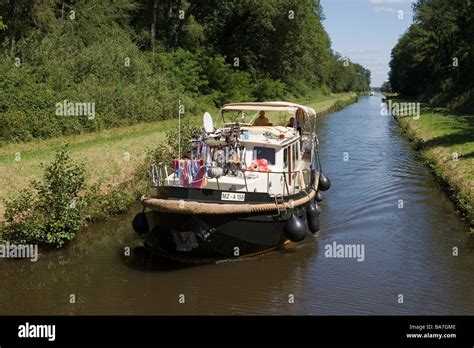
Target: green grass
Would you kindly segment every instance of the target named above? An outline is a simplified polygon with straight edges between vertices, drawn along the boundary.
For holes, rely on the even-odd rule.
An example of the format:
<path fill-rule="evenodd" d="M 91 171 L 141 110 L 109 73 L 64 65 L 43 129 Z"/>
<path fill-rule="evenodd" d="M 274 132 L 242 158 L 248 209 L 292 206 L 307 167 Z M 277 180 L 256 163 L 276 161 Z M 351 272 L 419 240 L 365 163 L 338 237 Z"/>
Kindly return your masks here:
<path fill-rule="evenodd" d="M 43 140 L 36 140 L 31 142 L 10 144 L 0 147 L 0 197 L 3 198 L 16 193 L 27 185 L 31 180 L 39 178 L 42 172 L 40 163 L 52 160 L 56 151 L 65 143 L 69 143 L 72 159 L 84 163 L 86 167 L 88 185 L 100 184 L 98 196 L 108 197 L 116 195 L 122 197 L 119 191 L 125 190 L 131 195 L 133 190 L 136 190 L 137 185 L 132 183 L 138 169 L 143 163 L 147 149 L 153 148 L 164 139 L 167 131 L 177 126 L 177 119 L 170 119 L 164 121 L 141 124 L 119 128 L 111 129 L 96 133 L 89 133 Z M 353 101 L 355 97 L 354 93 L 323 96 L 308 100 L 300 100 L 295 102 L 315 108 L 318 114 L 324 114 L 336 107 L 341 108 Z M 191 117 L 196 124 L 201 122 L 202 115 L 188 116 L 184 117 Z M 0 201 L 0 218 L 4 213 L 3 201 Z M 15 156 L 18 152 L 21 157 L 21 161 L 15 161 Z M 210 110 L 213 116 L 217 116 L 217 110 Z M 101 213 L 93 214 L 95 219 L 100 218 Z"/>
<path fill-rule="evenodd" d="M 329 96 L 319 96 L 315 98 L 309 99 L 302 99 L 296 102 L 303 105 L 314 108 L 319 116 L 335 111 L 339 108 L 347 105 L 351 103 L 356 101 L 357 97 L 357 93 L 344 93 L 340 94 L 333 94 Z"/>
<path fill-rule="evenodd" d="M 438 179 L 447 189 L 461 211 L 466 214 L 471 225 L 474 225 L 474 115 L 456 115 L 448 113 L 444 109 L 422 108 L 421 117 L 417 120 L 410 117 L 404 117 L 398 119 L 405 133 L 417 146 L 423 159 L 429 166 Z"/>

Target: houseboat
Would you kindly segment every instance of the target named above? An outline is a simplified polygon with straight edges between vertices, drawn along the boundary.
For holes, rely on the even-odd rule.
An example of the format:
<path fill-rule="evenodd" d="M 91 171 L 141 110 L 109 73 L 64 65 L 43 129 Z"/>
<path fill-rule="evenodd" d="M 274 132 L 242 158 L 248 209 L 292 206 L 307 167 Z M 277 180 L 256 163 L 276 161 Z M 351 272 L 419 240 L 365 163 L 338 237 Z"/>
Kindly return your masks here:
<path fill-rule="evenodd" d="M 288 102 L 247 102 L 223 105 L 216 120 L 217 128 L 209 112 L 204 115 L 204 129 L 179 151 L 181 155 L 169 163 L 151 163 L 148 172 L 149 189 L 147 195 L 140 198 L 144 208 L 133 220 L 134 230 L 141 235 L 147 248 L 163 257 L 180 262 L 197 263 L 254 256 L 283 247 L 287 244 L 301 242 L 306 236 L 319 230 L 319 220 L 321 192 L 330 188 L 330 180 L 322 173 L 318 152 L 318 139 L 316 133 L 316 112 L 312 108 Z"/>

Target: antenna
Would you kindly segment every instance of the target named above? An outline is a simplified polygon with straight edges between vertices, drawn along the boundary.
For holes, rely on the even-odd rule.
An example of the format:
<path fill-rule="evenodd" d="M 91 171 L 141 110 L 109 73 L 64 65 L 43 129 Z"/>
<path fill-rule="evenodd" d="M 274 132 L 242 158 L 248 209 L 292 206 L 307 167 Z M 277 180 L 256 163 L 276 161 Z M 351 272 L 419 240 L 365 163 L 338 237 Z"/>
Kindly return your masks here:
<path fill-rule="evenodd" d="M 181 103 L 179 99 L 178 100 L 178 160 L 182 159 L 181 158 Z"/>

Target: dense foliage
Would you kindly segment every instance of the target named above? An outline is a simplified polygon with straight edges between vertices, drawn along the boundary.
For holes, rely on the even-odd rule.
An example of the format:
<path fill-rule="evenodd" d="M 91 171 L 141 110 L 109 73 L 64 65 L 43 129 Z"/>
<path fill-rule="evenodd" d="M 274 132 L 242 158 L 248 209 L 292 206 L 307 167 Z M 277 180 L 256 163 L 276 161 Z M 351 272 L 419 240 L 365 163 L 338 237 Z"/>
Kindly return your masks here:
<path fill-rule="evenodd" d="M 368 90 L 370 82 L 370 72 L 358 64 L 354 64 L 331 50 L 329 38 L 322 25 L 323 13 L 319 0 L 273 0 L 261 1 L 209 0 L 197 1 L 175 0 L 0 0 L 0 141 L 19 141 L 78 133 L 134 123 L 175 117 L 180 103 L 186 106 L 186 112 L 195 112 L 230 101 L 277 99 L 320 93 Z M 57 103 L 94 103 L 96 116 L 90 117 L 76 114 L 58 115 Z"/>
<path fill-rule="evenodd" d="M 474 35 L 474 2 L 462 0 L 419 0 L 413 5 L 414 15 L 414 22 L 402 37 L 392 51 L 390 81 L 392 89 L 404 96 L 419 98 L 433 103 L 446 104 L 450 107 L 470 111 L 474 110 Z"/>
<path fill-rule="evenodd" d="M 380 88 L 381 92 L 384 93 L 391 93 L 393 92 L 392 89 L 391 85 L 389 81 L 384 81 L 386 82 L 383 82 Z"/>
<path fill-rule="evenodd" d="M 82 213 L 85 201 L 79 199 L 79 194 L 85 184 L 85 171 L 84 166 L 71 161 L 67 147 L 63 147 L 56 154 L 55 159 L 52 163 L 44 165 L 44 172 L 42 180 L 35 180 L 18 195 L 5 201 L 5 225 L 1 227 L 2 238 L 19 243 L 36 243 L 60 247 L 66 242 L 72 239 L 84 224 L 85 220 Z"/>

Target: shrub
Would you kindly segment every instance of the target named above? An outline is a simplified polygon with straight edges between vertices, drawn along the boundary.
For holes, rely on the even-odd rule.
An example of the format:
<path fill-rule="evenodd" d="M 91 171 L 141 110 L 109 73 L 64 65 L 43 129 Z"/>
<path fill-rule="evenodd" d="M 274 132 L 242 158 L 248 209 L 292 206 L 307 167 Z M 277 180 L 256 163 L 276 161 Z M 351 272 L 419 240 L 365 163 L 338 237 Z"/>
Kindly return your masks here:
<path fill-rule="evenodd" d="M 258 101 L 263 101 L 275 99 L 285 99 L 287 95 L 286 86 L 283 82 L 277 80 L 273 80 L 267 77 L 263 77 L 256 80 L 254 90 L 252 94 Z"/>
<path fill-rule="evenodd" d="M 60 247 L 66 242 L 74 238 L 75 234 L 85 223 L 82 212 L 85 202 L 79 199 L 79 193 L 84 188 L 85 176 L 85 170 L 83 164 L 72 163 L 68 149 L 65 145 L 56 154 L 53 162 L 44 166 L 43 178 L 39 181 L 32 181 L 29 188 L 22 191 L 15 197 L 5 200 L 5 218 L 6 222 L 3 233 L 5 238 L 11 241 L 19 243 L 36 243 L 44 245 Z"/>
<path fill-rule="evenodd" d="M 211 95 L 215 105 L 220 106 L 228 102 L 247 101 L 252 100 L 252 92 L 253 88 L 251 83 L 250 74 L 247 72 L 239 70 L 225 63 L 225 57 L 218 55 L 214 57 L 209 57 L 203 56 L 204 69 L 208 83 L 204 91 L 205 94 Z"/>
<path fill-rule="evenodd" d="M 173 52 L 163 53 L 157 56 L 159 62 L 171 76 L 170 76 L 179 86 L 183 88 L 185 92 L 189 92 L 190 95 L 195 96 L 199 95 L 200 90 L 208 84 L 204 74 L 202 60 L 199 54 L 196 54 L 180 48 Z"/>
<path fill-rule="evenodd" d="M 6 142 L 12 142 L 27 141 L 33 138 L 30 128 L 30 123 L 26 115 L 18 112 L 8 112 L 6 113 L 0 113 L 0 139 Z"/>
<path fill-rule="evenodd" d="M 124 187 L 120 186 L 113 189 L 106 193 L 100 192 L 101 183 L 97 183 L 89 187 L 83 199 L 85 203 L 85 206 L 83 210 L 83 215 L 87 220 L 92 221 L 98 220 L 109 216 L 121 214 L 126 212 L 134 200 L 134 196 L 127 191 Z"/>

